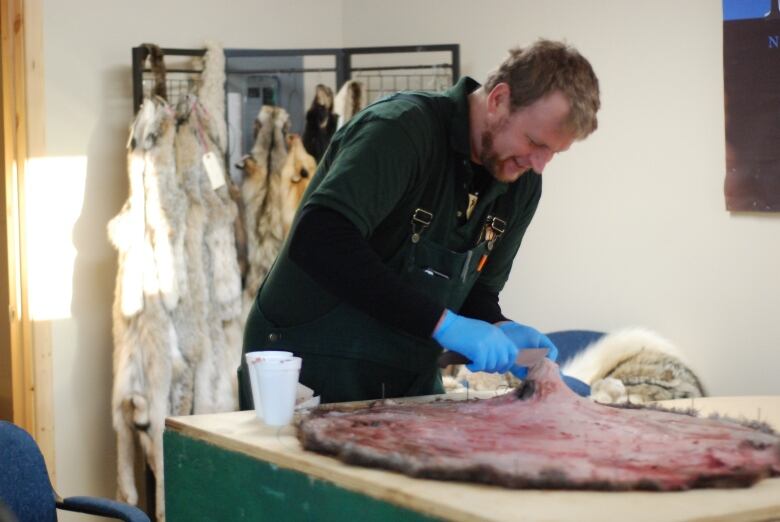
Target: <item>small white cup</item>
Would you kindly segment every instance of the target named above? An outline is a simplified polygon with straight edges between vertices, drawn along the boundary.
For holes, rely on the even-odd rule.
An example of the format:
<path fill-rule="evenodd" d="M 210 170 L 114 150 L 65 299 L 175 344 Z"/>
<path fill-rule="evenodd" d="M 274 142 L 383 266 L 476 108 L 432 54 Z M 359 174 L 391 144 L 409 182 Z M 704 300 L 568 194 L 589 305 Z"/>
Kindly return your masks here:
<path fill-rule="evenodd" d="M 253 351 L 245 354 L 250 381 L 256 417 L 262 420 L 263 413 L 260 396 L 260 388 L 257 373 L 257 366 L 263 361 L 269 359 L 291 359 L 293 355 L 292 352 L 282 351 Z"/>
<path fill-rule="evenodd" d="M 257 373 L 264 423 L 269 426 L 283 426 L 289 424 L 292 420 L 294 412 L 297 385 L 302 361 L 299 356 L 286 359 L 266 359 L 256 364 Z"/>

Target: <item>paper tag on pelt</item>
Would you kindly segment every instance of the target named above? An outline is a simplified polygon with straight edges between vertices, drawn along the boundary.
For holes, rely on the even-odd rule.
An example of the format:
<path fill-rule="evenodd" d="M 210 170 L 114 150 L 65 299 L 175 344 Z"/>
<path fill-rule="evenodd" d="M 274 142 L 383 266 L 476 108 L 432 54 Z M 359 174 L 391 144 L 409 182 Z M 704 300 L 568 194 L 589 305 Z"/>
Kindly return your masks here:
<path fill-rule="evenodd" d="M 225 180 L 223 171 L 217 156 L 211 150 L 203 155 L 202 160 L 212 187 L 215 190 L 225 185 Z"/>

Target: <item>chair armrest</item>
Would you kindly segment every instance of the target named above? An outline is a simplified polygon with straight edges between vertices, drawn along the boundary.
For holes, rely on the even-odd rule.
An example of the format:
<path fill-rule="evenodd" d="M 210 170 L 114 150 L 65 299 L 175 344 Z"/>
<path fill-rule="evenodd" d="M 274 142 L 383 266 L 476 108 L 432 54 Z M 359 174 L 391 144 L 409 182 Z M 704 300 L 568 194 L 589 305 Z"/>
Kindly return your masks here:
<path fill-rule="evenodd" d="M 105 498 L 85 496 L 72 496 L 56 502 L 57 508 L 66 510 L 108 517 L 121 520 L 128 522 L 150 522 L 149 518 L 140 508 L 125 503 Z"/>

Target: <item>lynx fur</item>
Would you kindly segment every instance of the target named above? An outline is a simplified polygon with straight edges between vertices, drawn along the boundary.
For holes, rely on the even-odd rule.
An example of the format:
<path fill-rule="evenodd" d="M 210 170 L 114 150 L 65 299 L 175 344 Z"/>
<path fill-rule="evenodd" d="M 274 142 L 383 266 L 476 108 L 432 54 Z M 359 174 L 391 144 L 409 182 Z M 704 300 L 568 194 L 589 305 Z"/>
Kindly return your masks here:
<path fill-rule="evenodd" d="M 678 347 L 658 334 L 647 329 L 631 328 L 612 333 L 587 347 L 562 367 L 562 371 L 591 385 L 591 398 L 602 403 L 643 403 L 652 401 L 701 397 L 705 395 L 705 389 Z"/>

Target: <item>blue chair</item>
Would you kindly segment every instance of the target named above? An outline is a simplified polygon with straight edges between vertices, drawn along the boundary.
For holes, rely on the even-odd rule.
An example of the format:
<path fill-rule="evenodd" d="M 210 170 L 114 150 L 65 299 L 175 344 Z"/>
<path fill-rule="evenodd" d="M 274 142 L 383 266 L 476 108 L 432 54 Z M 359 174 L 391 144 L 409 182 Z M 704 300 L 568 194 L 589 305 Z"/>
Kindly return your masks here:
<path fill-rule="evenodd" d="M 589 345 L 601 339 L 605 334 L 601 332 L 589 330 L 562 330 L 546 334 L 559 350 L 558 354 L 557 363 L 562 367 L 567 362 L 581 352 Z"/>
<path fill-rule="evenodd" d="M 24 430 L 7 421 L 0 421 L 0 503 L 11 512 L 18 522 L 53 522 L 57 520 L 57 509 L 102 516 L 132 522 L 150 522 L 149 517 L 139 508 L 113 500 L 98 497 L 78 496 L 62 499 L 57 496 L 51 484 L 42 454 L 33 438 Z"/>

